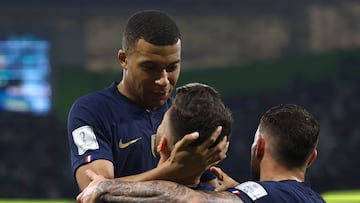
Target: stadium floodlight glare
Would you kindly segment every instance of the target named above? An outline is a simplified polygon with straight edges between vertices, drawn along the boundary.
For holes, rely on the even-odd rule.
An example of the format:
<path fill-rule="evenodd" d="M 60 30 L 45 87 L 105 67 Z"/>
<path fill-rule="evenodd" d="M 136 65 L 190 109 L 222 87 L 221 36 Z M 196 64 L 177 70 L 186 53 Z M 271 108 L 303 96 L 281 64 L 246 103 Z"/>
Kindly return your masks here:
<path fill-rule="evenodd" d="M 49 112 L 51 108 L 51 87 L 49 82 L 50 72 L 49 42 L 44 40 L 35 40 L 23 38 L 12 38 L 0 42 L 0 111 L 23 112 L 27 112 L 35 114 L 45 114 Z"/>

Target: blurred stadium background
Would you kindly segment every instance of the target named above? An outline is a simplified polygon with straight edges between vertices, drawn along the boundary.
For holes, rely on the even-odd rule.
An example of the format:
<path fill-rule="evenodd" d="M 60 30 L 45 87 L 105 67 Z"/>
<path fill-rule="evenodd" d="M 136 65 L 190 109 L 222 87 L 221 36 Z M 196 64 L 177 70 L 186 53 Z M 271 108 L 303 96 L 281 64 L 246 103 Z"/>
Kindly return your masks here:
<path fill-rule="evenodd" d="M 78 96 L 107 86 L 112 82 L 121 80 L 121 69 L 116 56 L 121 43 L 122 32 L 126 19 L 134 12 L 143 9 L 158 9 L 166 11 L 177 21 L 183 35 L 182 72 L 178 85 L 196 81 L 209 84 L 220 91 L 226 103 L 234 112 L 235 126 L 227 159 L 220 164 L 228 173 L 240 181 L 250 179 L 249 160 L 249 147 L 260 116 L 270 106 L 280 103 L 297 103 L 306 107 L 318 117 L 321 123 L 321 130 L 318 159 L 309 170 L 307 183 L 326 197 L 328 202 L 360 202 L 360 178 L 358 171 L 360 164 L 360 126 L 360 2 L 348 0 L 289 1 L 285 0 L 264 1 L 256 0 L 198 0 L 148 1 L 142 0 L 125 2 L 116 0 L 100 1 L 95 0 L 81 1 L 10 0 L 0 2 L 0 139 L 1 146 L 0 163 L 0 198 L 5 202 L 15 201 L 20 202 L 72 202 L 78 191 L 71 172 L 66 131 L 66 117 L 71 104 Z"/>

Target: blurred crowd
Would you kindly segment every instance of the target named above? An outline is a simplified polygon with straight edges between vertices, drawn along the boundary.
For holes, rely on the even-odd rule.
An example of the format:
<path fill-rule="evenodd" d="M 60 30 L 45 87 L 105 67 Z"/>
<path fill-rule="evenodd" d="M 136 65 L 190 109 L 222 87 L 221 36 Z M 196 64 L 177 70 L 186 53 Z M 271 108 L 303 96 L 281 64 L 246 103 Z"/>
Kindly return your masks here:
<path fill-rule="evenodd" d="M 321 124 L 320 141 L 318 148 L 318 158 L 310 169 L 306 182 L 316 190 L 322 192 L 329 190 L 357 188 L 360 181 L 357 171 L 360 166 L 357 155 L 360 151 L 360 124 L 360 81 L 355 79 L 341 80 L 329 80 L 318 82 L 306 82 L 303 78 L 298 78 L 289 87 L 271 90 L 252 94 L 224 95 L 225 104 L 233 111 L 235 123 L 228 156 L 220 165 L 227 172 L 238 180 L 242 181 L 250 178 L 249 161 L 249 147 L 252 141 L 260 116 L 271 106 L 281 103 L 296 103 L 304 106 L 318 118 Z M 71 172 L 67 137 L 66 132 L 66 121 L 57 118 L 55 114 L 44 116 L 36 116 L 18 113 L 0 112 L 0 141 L 1 145 L 0 164 L 0 198 L 74 198 L 78 191 Z"/>
<path fill-rule="evenodd" d="M 73 180 L 70 165 L 68 145 L 65 123 L 59 120 L 55 115 L 39 116 L 34 116 L 29 114 L 0 112 L 0 136 L 1 150 L 0 157 L 1 161 L 0 166 L 0 198 L 59 198 L 68 197 L 73 198 L 76 192 L 76 186 Z"/>

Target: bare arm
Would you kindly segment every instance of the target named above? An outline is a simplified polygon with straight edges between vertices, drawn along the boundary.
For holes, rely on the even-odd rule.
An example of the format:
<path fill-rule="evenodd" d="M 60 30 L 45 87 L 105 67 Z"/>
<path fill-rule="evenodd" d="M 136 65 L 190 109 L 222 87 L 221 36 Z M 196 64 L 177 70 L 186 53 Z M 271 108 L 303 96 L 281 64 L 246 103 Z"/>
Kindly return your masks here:
<path fill-rule="evenodd" d="M 189 146 L 192 142 L 198 138 L 198 133 L 191 133 L 186 135 L 178 142 L 176 144 L 170 156 L 164 163 L 153 169 L 140 174 L 129 176 L 124 177 L 116 178 L 116 180 L 121 181 L 135 181 L 162 180 L 176 181 L 199 174 L 214 165 L 215 165 L 225 158 L 228 147 L 228 143 L 225 137 L 222 141 L 215 146 L 209 149 L 210 146 L 214 143 L 221 132 L 221 127 L 218 127 L 213 133 L 210 139 L 209 139 L 197 147 L 193 147 Z M 108 176 L 101 173 L 96 172 L 97 174 L 102 175 L 107 178 L 109 178 Z"/>
<path fill-rule="evenodd" d="M 81 203 L 91 203 L 99 201 L 112 202 L 153 202 L 226 202 L 242 202 L 238 197 L 228 192 L 202 191 L 196 191 L 180 184 L 168 181 L 154 180 L 156 181 L 132 182 L 122 182 L 114 180 L 106 179 L 102 176 L 98 175 L 88 169 L 86 173 L 92 181 L 86 190 L 85 190 L 77 196 L 77 201 Z"/>
<path fill-rule="evenodd" d="M 101 200 L 107 202 L 143 202 L 156 203 L 167 202 L 165 203 L 174 202 L 205 202 L 209 203 L 216 202 L 234 202 L 241 203 L 242 201 L 236 196 L 228 192 L 200 191 L 196 191 L 182 185 L 173 182 L 157 180 L 156 181 L 136 182 L 120 182 L 113 180 L 105 180 L 100 183 L 95 191 L 94 191 L 99 198 L 95 199 L 97 201 Z M 87 203 L 94 202 L 94 200 L 77 198 L 80 203 Z"/>
<path fill-rule="evenodd" d="M 192 142 L 198 138 L 198 133 L 193 133 L 185 135 L 179 142 L 177 142 L 168 160 L 156 168 L 140 174 L 117 178 L 118 181 L 135 181 L 162 180 L 178 181 L 180 179 L 185 179 L 201 173 L 211 166 L 216 164 L 226 157 L 226 154 L 228 145 L 226 139 L 224 139 L 214 147 L 208 149 L 215 141 L 221 132 L 221 126 L 215 130 L 210 139 L 201 144 L 200 146 L 194 147 L 189 146 Z M 110 161 L 102 160 L 98 160 L 82 166 L 76 171 L 76 178 L 81 190 L 85 189 L 91 192 L 91 188 L 84 188 L 90 183 L 91 179 L 86 175 L 85 171 L 89 169 L 102 176 L 109 179 L 114 178 L 114 172 L 113 165 Z M 192 182 L 182 184 L 192 184 Z"/>
<path fill-rule="evenodd" d="M 92 162 L 81 166 L 76 170 L 76 180 L 80 189 L 81 190 L 82 190 L 88 186 L 91 181 L 91 179 L 87 176 L 86 171 L 86 170 L 90 169 L 95 172 L 95 173 L 104 177 L 110 179 L 114 178 L 114 169 L 112 162 L 111 162 L 107 160 L 96 160 Z"/>

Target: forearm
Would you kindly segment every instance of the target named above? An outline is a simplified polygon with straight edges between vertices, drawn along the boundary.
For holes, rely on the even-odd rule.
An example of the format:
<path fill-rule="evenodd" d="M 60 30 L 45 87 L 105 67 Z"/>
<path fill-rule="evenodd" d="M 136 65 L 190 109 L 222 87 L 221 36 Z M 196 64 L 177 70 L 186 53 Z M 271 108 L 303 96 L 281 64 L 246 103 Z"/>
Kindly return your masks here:
<path fill-rule="evenodd" d="M 106 202 L 152 202 L 180 202 L 184 203 L 189 202 L 206 202 L 210 203 L 221 202 L 242 202 L 238 197 L 232 194 L 227 192 L 199 191 L 195 191 L 185 186 L 175 183 L 167 181 L 158 181 L 136 182 L 121 182 L 110 180 L 101 183 L 98 188 L 98 193 L 103 195 L 99 198 Z"/>
<path fill-rule="evenodd" d="M 196 147 L 188 146 L 198 137 L 198 133 L 191 133 L 184 136 L 181 140 L 176 143 L 174 148 L 171 153 L 170 157 L 164 162 L 153 169 L 149 171 L 136 175 L 118 178 L 116 180 L 123 181 L 138 181 L 161 180 L 167 180 L 177 182 L 184 179 L 195 176 L 202 173 L 211 166 L 215 165 L 221 160 L 225 158 L 228 145 L 225 137 L 220 143 L 219 143 L 214 147 L 210 148 L 213 144 L 222 131 L 220 127 L 215 130 L 210 138 L 200 145 Z M 192 182 L 187 183 L 182 184 L 192 184 Z"/>
<path fill-rule="evenodd" d="M 137 202 L 141 201 L 150 202 L 183 202 L 178 198 L 182 196 L 177 194 L 186 194 L 190 189 L 184 186 L 170 182 L 164 181 L 157 181 L 135 182 L 125 182 L 111 181 L 107 181 L 101 183 L 98 188 L 102 194 L 101 199 L 107 202 Z"/>
<path fill-rule="evenodd" d="M 166 163 L 160 165 L 155 168 L 145 172 L 139 174 L 115 178 L 116 181 L 127 182 L 152 181 L 150 180 L 165 180 L 172 181 L 176 182 L 178 178 L 183 178 L 183 177 L 182 175 L 181 177 L 179 172 L 181 168 L 175 163 L 168 163 L 164 162 Z"/>

